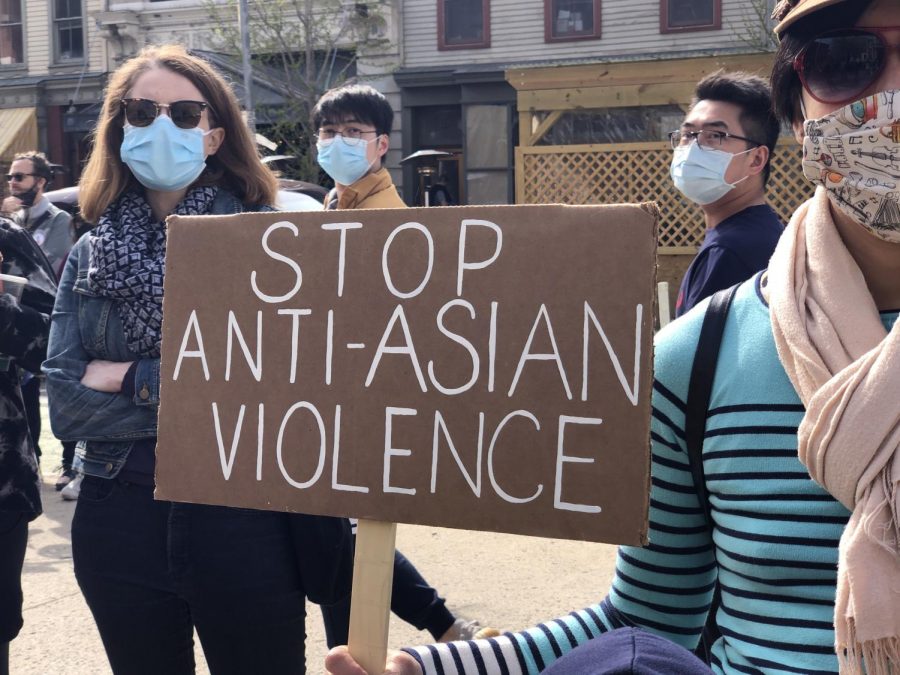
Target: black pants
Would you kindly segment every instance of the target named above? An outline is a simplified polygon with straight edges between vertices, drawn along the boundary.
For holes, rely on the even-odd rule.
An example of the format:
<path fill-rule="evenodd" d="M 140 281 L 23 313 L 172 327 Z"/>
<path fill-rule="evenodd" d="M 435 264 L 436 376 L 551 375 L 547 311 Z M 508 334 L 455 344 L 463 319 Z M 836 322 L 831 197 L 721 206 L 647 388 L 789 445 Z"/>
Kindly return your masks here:
<path fill-rule="evenodd" d="M 436 641 L 450 628 L 454 621 L 454 616 L 445 606 L 445 602 L 401 552 L 395 551 L 391 605 L 392 612 L 419 630 L 428 630 Z M 328 647 L 347 644 L 349 629 L 350 607 L 350 597 L 344 601 L 331 606 L 321 606 L 326 636 Z"/>
<path fill-rule="evenodd" d="M 10 512 L 0 512 L 0 643 L 9 642 L 17 636 L 22 626 L 22 606 L 23 598 L 21 584 L 21 576 L 26 549 L 28 526 L 28 518 L 26 514 Z"/>
<path fill-rule="evenodd" d="M 62 449 L 62 458 L 61 462 L 63 469 L 71 469 L 74 461 L 76 445 L 76 441 L 61 441 Z"/>
<path fill-rule="evenodd" d="M 40 390 L 40 377 L 31 377 L 28 382 L 21 387 L 22 397 L 30 434 L 34 447 L 36 457 L 40 459 L 41 453 L 39 442 L 41 431 Z"/>
<path fill-rule="evenodd" d="M 154 501 L 151 488 L 122 481 L 85 477 L 72 523 L 72 542 L 76 578 L 92 612 L 114 673 L 131 675 L 152 674 L 182 675 L 195 672 L 192 635 L 195 626 L 212 674 L 278 673 L 283 674 L 305 673 L 305 598 L 285 514 L 232 508 Z"/>

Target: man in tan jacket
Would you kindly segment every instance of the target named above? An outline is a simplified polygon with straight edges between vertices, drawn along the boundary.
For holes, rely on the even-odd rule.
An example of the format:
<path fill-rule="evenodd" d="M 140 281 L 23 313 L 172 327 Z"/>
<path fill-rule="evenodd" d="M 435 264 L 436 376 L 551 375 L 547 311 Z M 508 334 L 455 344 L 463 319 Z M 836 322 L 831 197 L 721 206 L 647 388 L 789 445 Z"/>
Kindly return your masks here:
<path fill-rule="evenodd" d="M 381 163 L 388 149 L 394 111 L 385 97 L 372 87 L 361 85 L 347 85 L 326 92 L 313 110 L 312 119 L 317 130 L 318 164 L 335 180 L 335 187 L 326 198 L 325 209 L 405 208 L 388 172 Z M 477 621 L 458 618 L 445 606 L 444 599 L 427 582 L 407 558 L 397 550 L 395 556 L 391 608 L 400 618 L 421 630 L 428 630 L 436 640 L 449 641 L 499 635 L 495 629 L 482 627 Z M 349 599 L 334 605 L 321 607 L 329 647 L 346 643 L 349 625 Z"/>
<path fill-rule="evenodd" d="M 319 165 L 335 182 L 335 187 L 325 200 L 326 209 L 401 208 L 406 206 L 393 184 L 390 174 L 381 163 L 389 147 L 389 140 L 393 119 L 393 111 L 385 96 L 370 86 L 352 84 L 330 90 L 318 101 L 312 113 L 313 123 L 317 130 L 317 152 Z"/>

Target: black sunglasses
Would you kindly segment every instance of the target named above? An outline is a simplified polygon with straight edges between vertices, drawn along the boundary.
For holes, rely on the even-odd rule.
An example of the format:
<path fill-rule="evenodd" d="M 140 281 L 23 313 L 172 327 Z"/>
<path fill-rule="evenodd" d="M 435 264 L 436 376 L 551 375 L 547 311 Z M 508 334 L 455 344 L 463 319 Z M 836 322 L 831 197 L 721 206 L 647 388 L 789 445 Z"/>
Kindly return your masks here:
<path fill-rule="evenodd" d="M 23 181 L 27 177 L 37 177 L 39 174 L 29 173 L 11 173 L 6 175 L 6 179 L 8 182 L 13 181 L 19 182 Z"/>
<path fill-rule="evenodd" d="M 203 110 L 209 108 L 209 104 L 201 101 L 182 100 L 166 104 L 147 99 L 137 98 L 122 99 L 122 105 L 127 123 L 135 127 L 147 127 L 158 117 L 162 109 L 166 109 L 171 120 L 178 127 L 184 129 L 192 129 L 197 127 L 200 123 Z"/>
<path fill-rule="evenodd" d="M 805 89 L 817 101 L 830 104 L 845 104 L 859 99 L 863 93 L 875 83 L 884 71 L 889 50 L 895 48 L 885 40 L 884 32 L 897 31 L 900 27 L 856 28 L 839 30 L 820 35 L 807 44 L 796 58 L 793 65 Z"/>

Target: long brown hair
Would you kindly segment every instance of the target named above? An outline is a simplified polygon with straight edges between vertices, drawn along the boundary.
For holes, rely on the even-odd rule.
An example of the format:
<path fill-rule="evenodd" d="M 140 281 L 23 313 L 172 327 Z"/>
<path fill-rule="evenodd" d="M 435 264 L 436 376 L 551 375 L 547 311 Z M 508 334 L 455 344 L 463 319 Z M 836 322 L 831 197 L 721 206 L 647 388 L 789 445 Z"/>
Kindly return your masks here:
<path fill-rule="evenodd" d="M 214 184 L 230 190 L 247 205 L 258 206 L 273 203 L 277 192 L 277 178 L 260 160 L 253 137 L 242 117 L 237 99 L 231 87 L 207 62 L 188 53 L 183 47 L 177 45 L 150 46 L 118 68 L 110 79 L 95 133 L 93 148 L 80 180 L 79 202 L 82 214 L 88 222 L 95 223 L 106 209 L 129 187 L 138 183 L 120 157 L 124 122 L 121 100 L 126 98 L 138 77 L 153 68 L 163 68 L 186 78 L 199 90 L 209 105 L 210 127 L 221 127 L 226 131 L 224 140 L 217 153 L 207 158 L 207 167 L 196 183 L 207 185 Z"/>

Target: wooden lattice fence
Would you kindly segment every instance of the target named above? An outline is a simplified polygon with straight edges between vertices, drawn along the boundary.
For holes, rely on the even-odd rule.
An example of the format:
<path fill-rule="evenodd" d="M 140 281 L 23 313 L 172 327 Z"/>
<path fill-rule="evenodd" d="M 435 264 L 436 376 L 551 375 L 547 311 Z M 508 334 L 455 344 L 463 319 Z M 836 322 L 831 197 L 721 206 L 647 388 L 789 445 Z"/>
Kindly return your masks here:
<path fill-rule="evenodd" d="M 516 203 L 534 204 L 542 203 L 587 204 L 658 201 L 661 213 L 659 244 L 662 253 L 693 253 L 702 241 L 705 227 L 700 209 L 682 196 L 673 186 L 669 174 L 672 150 L 666 141 L 617 145 L 581 145 L 516 147 Z M 802 174 L 800 167 L 800 148 L 791 138 L 781 140 L 774 156 L 767 195 L 772 206 L 786 222 L 797 206 L 812 195 L 812 187 Z"/>

